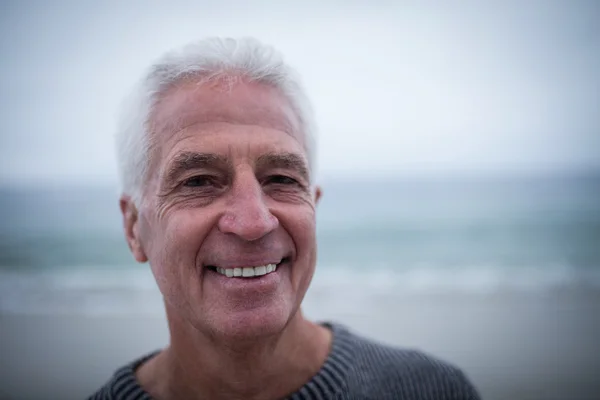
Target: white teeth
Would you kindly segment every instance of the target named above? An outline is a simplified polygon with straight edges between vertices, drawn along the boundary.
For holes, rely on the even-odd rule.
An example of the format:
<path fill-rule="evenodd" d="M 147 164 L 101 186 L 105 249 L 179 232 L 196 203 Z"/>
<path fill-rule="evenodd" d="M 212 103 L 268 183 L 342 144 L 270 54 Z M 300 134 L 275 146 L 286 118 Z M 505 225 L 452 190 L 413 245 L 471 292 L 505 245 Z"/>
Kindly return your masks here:
<path fill-rule="evenodd" d="M 225 268 L 217 267 L 216 270 L 217 272 L 230 278 L 235 277 L 248 277 L 261 276 L 276 271 L 278 265 L 274 264 L 269 264 L 267 265 L 259 266 L 255 267 L 233 268 Z"/>

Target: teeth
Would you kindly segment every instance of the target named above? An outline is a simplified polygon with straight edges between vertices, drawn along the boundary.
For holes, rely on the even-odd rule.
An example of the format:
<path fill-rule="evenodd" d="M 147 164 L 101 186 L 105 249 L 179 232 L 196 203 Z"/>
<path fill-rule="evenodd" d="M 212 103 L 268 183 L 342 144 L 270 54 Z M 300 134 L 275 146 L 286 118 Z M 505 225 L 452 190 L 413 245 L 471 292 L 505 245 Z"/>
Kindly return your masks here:
<path fill-rule="evenodd" d="M 255 267 L 233 268 L 223 268 L 217 267 L 216 270 L 217 272 L 230 278 L 235 277 L 248 277 L 261 276 L 276 271 L 277 267 L 277 264 L 269 264 L 267 265 L 259 266 Z"/>
<path fill-rule="evenodd" d="M 266 266 L 260 266 L 255 268 L 254 267 L 254 272 L 255 276 L 261 276 L 266 274 Z"/>

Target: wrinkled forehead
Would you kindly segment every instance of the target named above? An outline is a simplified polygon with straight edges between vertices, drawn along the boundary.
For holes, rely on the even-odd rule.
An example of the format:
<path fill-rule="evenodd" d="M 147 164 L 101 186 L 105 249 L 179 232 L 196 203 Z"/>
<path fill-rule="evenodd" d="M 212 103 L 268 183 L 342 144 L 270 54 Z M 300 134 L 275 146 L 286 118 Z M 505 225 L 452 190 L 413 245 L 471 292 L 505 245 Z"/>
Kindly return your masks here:
<path fill-rule="evenodd" d="M 275 88 L 261 83 L 245 81 L 238 77 L 226 76 L 208 81 L 199 79 L 180 82 L 170 87 L 161 95 L 156 104 L 150 120 L 150 125 L 154 143 L 159 146 L 178 132 L 197 124 L 219 122 L 225 122 L 233 124 L 252 125 L 279 130 L 287 133 L 296 139 L 305 148 L 305 141 L 301 131 L 299 120 L 288 100 Z"/>

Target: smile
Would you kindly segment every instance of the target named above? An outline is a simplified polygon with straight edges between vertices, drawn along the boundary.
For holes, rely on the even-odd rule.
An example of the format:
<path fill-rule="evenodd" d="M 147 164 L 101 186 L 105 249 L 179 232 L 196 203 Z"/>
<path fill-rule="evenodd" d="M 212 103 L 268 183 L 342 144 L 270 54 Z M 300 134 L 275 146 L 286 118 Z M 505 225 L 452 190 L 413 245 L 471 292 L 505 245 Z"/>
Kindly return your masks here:
<path fill-rule="evenodd" d="M 217 267 L 212 270 L 216 271 L 216 272 L 230 278 L 236 277 L 237 278 L 247 278 L 265 275 L 276 271 L 277 267 L 277 264 L 268 264 L 266 265 L 258 266 L 254 267 L 224 268 Z"/>

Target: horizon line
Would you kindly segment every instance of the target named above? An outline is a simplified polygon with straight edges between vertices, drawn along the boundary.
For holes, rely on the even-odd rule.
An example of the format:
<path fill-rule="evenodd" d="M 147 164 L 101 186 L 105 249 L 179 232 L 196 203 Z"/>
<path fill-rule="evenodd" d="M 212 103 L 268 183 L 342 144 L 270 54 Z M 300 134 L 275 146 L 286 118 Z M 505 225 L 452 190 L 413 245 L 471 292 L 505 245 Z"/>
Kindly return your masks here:
<path fill-rule="evenodd" d="M 484 180 L 523 179 L 582 178 L 600 179 L 600 168 L 543 170 L 439 170 L 384 171 L 378 171 L 369 175 L 366 170 L 358 173 L 342 172 L 331 172 L 317 174 L 316 183 L 344 182 L 349 180 L 370 181 L 381 183 L 385 180 L 392 182 L 407 180 L 421 180 L 425 181 L 448 180 L 462 180 L 479 179 Z M 80 179 L 71 177 L 66 179 L 44 180 L 40 182 L 33 179 L 13 180 L 0 180 L 0 189 L 36 189 L 49 189 L 53 187 L 84 187 L 113 188 L 118 192 L 119 184 L 118 179 L 105 177 L 98 179 Z"/>

